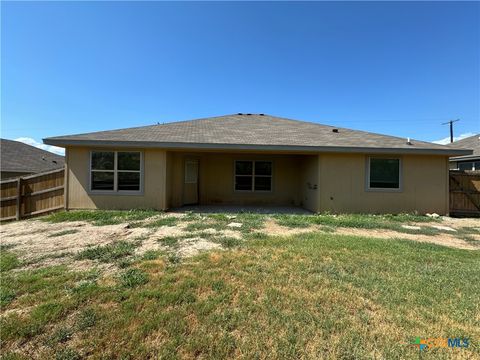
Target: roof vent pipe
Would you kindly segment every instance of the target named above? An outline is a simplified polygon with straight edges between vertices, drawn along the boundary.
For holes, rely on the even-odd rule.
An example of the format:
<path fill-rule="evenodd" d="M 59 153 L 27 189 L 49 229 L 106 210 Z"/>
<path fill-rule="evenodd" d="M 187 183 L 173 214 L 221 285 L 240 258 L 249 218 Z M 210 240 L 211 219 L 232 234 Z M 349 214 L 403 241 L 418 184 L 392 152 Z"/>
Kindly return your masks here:
<path fill-rule="evenodd" d="M 412 145 L 410 138 L 408 136 L 407 141 L 406 145 L 407 144 L 408 145 Z"/>

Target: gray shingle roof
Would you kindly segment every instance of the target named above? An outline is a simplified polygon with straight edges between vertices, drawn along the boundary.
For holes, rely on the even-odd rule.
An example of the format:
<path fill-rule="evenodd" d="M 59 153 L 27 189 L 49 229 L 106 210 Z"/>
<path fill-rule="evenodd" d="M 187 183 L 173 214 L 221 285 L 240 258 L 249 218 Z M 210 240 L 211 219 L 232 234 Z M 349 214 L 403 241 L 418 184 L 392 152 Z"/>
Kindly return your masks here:
<path fill-rule="evenodd" d="M 235 114 L 201 119 L 148 126 L 75 135 L 53 137 L 44 139 L 44 143 L 59 146 L 85 145 L 92 146 L 137 146 L 173 148 L 235 149 L 310 151 L 398 152 L 415 153 L 432 153 L 460 155 L 469 153 L 458 150 L 453 150 L 445 146 L 421 141 L 411 140 L 411 145 L 407 144 L 407 139 L 342 128 L 260 114 Z M 339 132 L 332 132 L 336 128 Z"/>
<path fill-rule="evenodd" d="M 0 148 L 1 158 L 0 171 L 16 172 L 35 173 L 62 168 L 64 165 L 64 157 L 17 141 L 4 139 L 0 139 Z"/>
<path fill-rule="evenodd" d="M 462 139 L 463 140 L 456 141 L 448 145 L 449 147 L 456 148 L 460 148 L 469 149 L 473 150 L 473 154 L 469 155 L 451 158 L 450 160 L 453 161 L 465 159 L 471 159 L 476 158 L 480 159 L 480 134 L 476 134 L 476 135 Z"/>

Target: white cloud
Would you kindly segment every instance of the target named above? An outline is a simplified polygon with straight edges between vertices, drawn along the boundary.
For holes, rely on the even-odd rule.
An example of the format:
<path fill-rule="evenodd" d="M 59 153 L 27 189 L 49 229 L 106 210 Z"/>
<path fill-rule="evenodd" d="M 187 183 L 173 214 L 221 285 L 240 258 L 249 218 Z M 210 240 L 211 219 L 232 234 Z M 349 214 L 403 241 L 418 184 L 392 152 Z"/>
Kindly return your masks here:
<path fill-rule="evenodd" d="M 455 137 L 454 135 L 454 141 L 457 141 L 471 136 L 475 135 L 474 133 L 470 132 L 459 135 L 460 136 Z M 450 137 L 447 137 L 439 140 L 433 141 L 432 142 L 437 144 L 446 145 L 450 143 Z"/>
<path fill-rule="evenodd" d="M 21 137 L 19 138 L 13 140 L 15 140 L 41 149 L 60 155 L 64 155 L 65 152 L 63 148 L 53 146 L 44 144 L 35 140 L 35 139 L 27 137 Z"/>

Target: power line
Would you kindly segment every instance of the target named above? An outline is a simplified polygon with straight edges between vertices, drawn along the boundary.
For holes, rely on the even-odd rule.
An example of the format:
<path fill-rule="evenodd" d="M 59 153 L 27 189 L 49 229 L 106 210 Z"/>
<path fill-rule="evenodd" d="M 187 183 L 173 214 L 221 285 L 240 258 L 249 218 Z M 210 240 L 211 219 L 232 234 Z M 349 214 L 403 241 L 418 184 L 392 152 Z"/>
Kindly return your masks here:
<path fill-rule="evenodd" d="M 450 143 L 453 143 L 454 139 L 453 130 L 453 123 L 460 121 L 460 119 L 455 119 L 457 120 L 451 120 L 447 122 L 443 123 L 442 124 L 442 125 L 446 125 L 449 124 L 450 126 Z"/>

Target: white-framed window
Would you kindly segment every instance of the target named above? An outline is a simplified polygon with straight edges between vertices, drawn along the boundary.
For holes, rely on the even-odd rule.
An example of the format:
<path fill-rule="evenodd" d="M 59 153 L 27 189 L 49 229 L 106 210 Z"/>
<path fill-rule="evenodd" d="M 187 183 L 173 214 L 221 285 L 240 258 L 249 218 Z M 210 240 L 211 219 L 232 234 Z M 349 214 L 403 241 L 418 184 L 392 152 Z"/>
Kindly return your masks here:
<path fill-rule="evenodd" d="M 401 190 L 401 158 L 373 157 L 367 157 L 367 190 L 374 190 L 397 191 Z"/>
<path fill-rule="evenodd" d="M 99 150 L 90 152 L 90 191 L 95 192 L 120 193 L 140 193 L 142 189 L 143 168 L 142 163 L 142 152 L 138 151 L 117 151 Z"/>
<path fill-rule="evenodd" d="M 272 161 L 235 160 L 234 168 L 234 187 L 235 191 L 264 192 L 272 191 Z"/>

